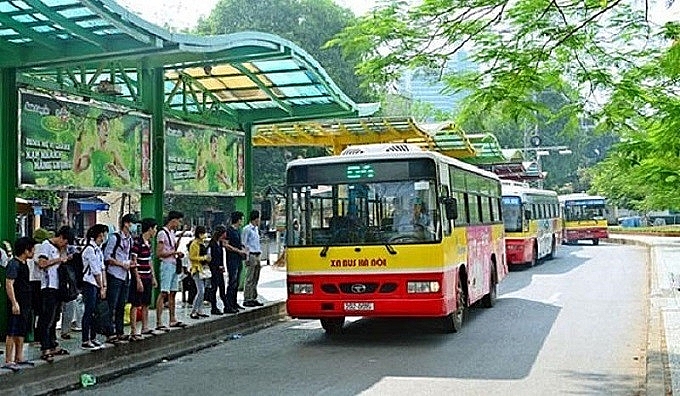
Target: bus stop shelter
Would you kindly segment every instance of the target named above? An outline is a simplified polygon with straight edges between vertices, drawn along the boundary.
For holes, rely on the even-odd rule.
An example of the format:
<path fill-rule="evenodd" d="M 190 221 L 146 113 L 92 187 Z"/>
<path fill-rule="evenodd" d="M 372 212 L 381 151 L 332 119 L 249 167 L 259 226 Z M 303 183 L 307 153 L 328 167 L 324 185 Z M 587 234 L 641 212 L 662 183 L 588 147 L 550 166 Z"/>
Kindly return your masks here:
<path fill-rule="evenodd" d="M 356 104 L 339 89 L 322 68 L 304 49 L 275 35 L 252 32 L 207 37 L 171 33 L 143 20 L 111 0 L 0 0 L 0 126 L 0 239 L 13 241 L 15 236 L 16 198 L 17 188 L 38 188 L 55 190 L 140 192 L 142 199 L 142 215 L 162 219 L 165 193 L 233 195 L 239 210 L 248 210 L 252 183 L 252 127 L 259 124 L 364 116 L 376 111 L 378 106 Z M 103 135 L 97 115 L 108 114 L 111 130 L 120 129 L 118 147 L 126 150 L 131 166 L 113 170 L 123 180 L 117 184 L 101 179 L 94 169 L 92 176 L 82 177 L 75 152 L 88 138 L 82 138 L 90 128 L 101 135 L 89 138 L 94 146 L 111 136 Z M 214 144 L 214 148 L 234 151 L 226 157 L 232 180 L 221 190 L 212 191 L 200 183 L 186 183 L 187 178 L 201 173 L 198 157 L 205 157 Z M 168 151 L 181 149 L 191 153 L 182 139 L 197 139 L 202 136 L 195 158 L 179 158 Z M 4 270 L 0 270 L 0 334 L 5 324 Z M 41 138 L 32 137 L 33 130 L 39 130 Z M 175 176 L 185 184 L 172 183 Z M 43 170 L 47 176 L 36 175 Z"/>

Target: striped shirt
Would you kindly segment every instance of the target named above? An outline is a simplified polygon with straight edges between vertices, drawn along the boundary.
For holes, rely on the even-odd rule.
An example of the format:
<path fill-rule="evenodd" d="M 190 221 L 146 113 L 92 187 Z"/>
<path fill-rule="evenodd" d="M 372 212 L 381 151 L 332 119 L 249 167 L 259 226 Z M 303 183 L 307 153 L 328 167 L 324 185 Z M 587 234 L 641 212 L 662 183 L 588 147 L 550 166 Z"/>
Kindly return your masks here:
<path fill-rule="evenodd" d="M 143 239 L 143 237 L 139 237 L 134 239 L 131 249 L 131 257 L 136 258 L 137 266 L 137 272 L 140 276 L 141 279 L 151 279 L 152 277 L 151 267 L 152 263 L 152 255 L 151 244 Z"/>

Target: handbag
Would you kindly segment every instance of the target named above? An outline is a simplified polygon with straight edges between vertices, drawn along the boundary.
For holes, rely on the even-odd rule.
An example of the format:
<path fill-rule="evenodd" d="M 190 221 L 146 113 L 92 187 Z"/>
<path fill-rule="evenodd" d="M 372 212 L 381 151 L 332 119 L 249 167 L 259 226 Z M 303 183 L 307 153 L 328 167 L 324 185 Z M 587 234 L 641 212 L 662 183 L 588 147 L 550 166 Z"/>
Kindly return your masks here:
<path fill-rule="evenodd" d="M 203 267 L 199 273 L 199 278 L 202 279 L 208 279 L 212 277 L 212 273 L 209 266 L 207 264 L 205 264 L 201 266 Z"/>

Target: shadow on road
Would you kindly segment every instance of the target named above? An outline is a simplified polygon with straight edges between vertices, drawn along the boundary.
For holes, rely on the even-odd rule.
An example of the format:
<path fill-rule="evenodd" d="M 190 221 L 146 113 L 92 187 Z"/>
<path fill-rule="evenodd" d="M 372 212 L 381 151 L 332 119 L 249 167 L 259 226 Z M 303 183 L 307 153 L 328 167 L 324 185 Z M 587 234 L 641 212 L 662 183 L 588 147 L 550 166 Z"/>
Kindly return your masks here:
<path fill-rule="evenodd" d="M 531 268 L 525 267 L 511 267 L 511 271 L 506 278 L 499 285 L 499 294 L 515 292 L 531 284 L 533 275 L 554 275 L 567 273 L 577 268 L 587 262 L 589 258 L 584 250 L 587 246 L 583 246 L 563 245 L 558 251 L 553 260 L 545 260 L 538 262 L 541 263 Z M 602 249 L 608 247 L 602 246 L 592 247 Z"/>
<path fill-rule="evenodd" d="M 320 332 L 319 337 L 307 340 L 301 348 L 324 349 L 329 356 L 333 356 L 332 362 L 316 362 L 329 367 L 319 367 L 320 372 L 333 373 L 332 367 L 352 366 L 356 350 L 371 351 L 380 359 L 380 370 L 358 382 L 347 385 L 352 387 L 348 393 L 359 392 L 372 386 L 385 376 L 497 379 L 520 379 L 528 376 L 542 346 L 560 311 L 559 307 L 533 301 L 515 298 L 501 298 L 493 309 L 473 308 L 461 332 L 453 334 L 443 334 L 437 320 L 389 319 L 362 319 L 347 325 L 342 334 L 329 337 Z M 498 329 L 493 337 L 489 337 L 489 327 Z M 354 380 L 360 379 L 353 375 Z"/>

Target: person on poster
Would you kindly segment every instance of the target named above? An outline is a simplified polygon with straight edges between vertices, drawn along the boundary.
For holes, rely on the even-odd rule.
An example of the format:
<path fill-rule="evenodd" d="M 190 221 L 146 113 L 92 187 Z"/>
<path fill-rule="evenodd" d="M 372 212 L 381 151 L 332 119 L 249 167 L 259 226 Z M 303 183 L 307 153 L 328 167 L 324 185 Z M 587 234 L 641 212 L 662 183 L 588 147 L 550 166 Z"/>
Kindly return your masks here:
<path fill-rule="evenodd" d="M 217 192 L 231 189 L 232 185 L 231 181 L 224 167 L 225 159 L 219 153 L 219 137 L 213 134 L 210 138 L 210 151 L 208 157 L 204 159 L 202 164 L 198 167 L 196 176 L 199 181 L 207 177 L 208 187 L 208 192 Z M 222 184 L 224 187 L 220 188 Z"/>
<path fill-rule="evenodd" d="M 82 126 L 76 140 L 74 148 L 74 159 L 73 170 L 77 175 L 91 167 L 93 172 L 93 187 L 113 187 L 114 176 L 125 183 L 130 183 L 130 172 L 124 165 L 117 151 L 112 147 L 110 139 L 110 123 L 109 118 L 102 114 L 96 120 L 97 137 L 95 145 L 88 148 L 84 147 L 83 137 L 85 130 Z"/>

